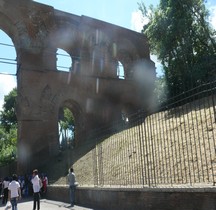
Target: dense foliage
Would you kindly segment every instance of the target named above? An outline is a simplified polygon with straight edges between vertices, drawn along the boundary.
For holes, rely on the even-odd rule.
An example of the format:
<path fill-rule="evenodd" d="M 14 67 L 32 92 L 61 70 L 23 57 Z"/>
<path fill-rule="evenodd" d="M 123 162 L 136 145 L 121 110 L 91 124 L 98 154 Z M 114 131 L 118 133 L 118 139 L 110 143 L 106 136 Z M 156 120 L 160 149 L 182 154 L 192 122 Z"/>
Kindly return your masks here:
<path fill-rule="evenodd" d="M 216 64 L 216 32 L 210 26 L 208 19 L 208 12 L 203 1 L 204 0 L 160 0 L 160 4 L 155 9 L 151 5 L 148 11 L 143 3 L 139 3 L 139 8 L 145 17 L 149 18 L 149 23 L 143 27 L 143 33 L 147 36 L 150 45 L 151 53 L 157 55 L 163 66 L 165 78 L 169 93 L 169 97 L 190 89 L 196 86 L 216 78 L 215 68 Z"/>
<path fill-rule="evenodd" d="M 16 159 L 17 143 L 17 120 L 15 112 L 15 103 L 17 94 L 17 90 L 13 89 L 9 94 L 4 97 L 4 100 L 3 109 L 0 113 L 0 120 L 1 124 L 0 125 L 0 152 L 1 150 L 0 157 L 0 165 L 4 165 L 7 164 Z"/>
<path fill-rule="evenodd" d="M 9 132 L 10 130 L 10 129 L 18 127 L 17 126 L 17 120 L 15 112 L 15 107 L 17 94 L 17 90 L 15 87 L 8 95 L 4 96 L 4 100 L 3 109 L 0 113 L 0 118 L 1 124 L 6 131 Z"/>

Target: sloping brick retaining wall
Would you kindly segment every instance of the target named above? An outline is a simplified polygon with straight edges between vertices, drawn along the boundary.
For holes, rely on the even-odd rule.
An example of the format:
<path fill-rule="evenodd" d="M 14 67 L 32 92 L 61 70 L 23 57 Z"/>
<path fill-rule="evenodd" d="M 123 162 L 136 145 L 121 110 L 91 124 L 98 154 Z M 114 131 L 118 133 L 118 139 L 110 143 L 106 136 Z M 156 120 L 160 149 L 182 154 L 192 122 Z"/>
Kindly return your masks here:
<path fill-rule="evenodd" d="M 216 210 L 216 188 L 179 188 L 147 189 L 122 189 L 89 188 L 78 187 L 76 193 L 76 204 L 96 209 L 105 210 Z M 67 186 L 49 186 L 47 196 L 48 199 L 60 201 L 69 203 L 69 192 Z"/>

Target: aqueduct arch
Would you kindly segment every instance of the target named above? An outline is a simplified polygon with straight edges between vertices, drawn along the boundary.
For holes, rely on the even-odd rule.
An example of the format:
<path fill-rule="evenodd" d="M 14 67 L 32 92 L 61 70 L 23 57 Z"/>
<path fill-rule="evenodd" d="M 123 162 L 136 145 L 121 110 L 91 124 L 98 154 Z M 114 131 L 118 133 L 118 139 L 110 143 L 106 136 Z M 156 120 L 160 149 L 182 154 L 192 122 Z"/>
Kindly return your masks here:
<path fill-rule="evenodd" d="M 155 69 L 154 64 L 150 59 L 149 49 L 146 38 L 141 34 L 101 21 L 87 17 L 70 14 L 56 10 L 52 7 L 27 0 L 0 0 L 0 28 L 4 31 L 11 37 L 17 52 L 17 88 L 18 92 L 17 105 L 18 133 L 18 168 L 20 172 L 26 171 L 38 166 L 42 160 L 46 159 L 55 155 L 58 150 L 58 116 L 59 108 L 64 105 L 68 106 L 72 109 L 77 123 L 76 128 L 76 143 L 81 146 L 84 139 L 80 134 L 87 133 L 99 124 L 112 124 L 113 120 L 120 118 L 123 106 L 127 106 L 127 111 L 131 112 L 141 108 L 147 107 L 146 98 L 142 91 L 143 86 L 136 82 L 133 77 L 135 69 L 134 66 L 137 62 L 143 61 L 149 63 L 149 70 L 151 79 L 155 79 Z M 57 48 L 65 50 L 71 57 L 73 65 L 70 72 L 63 72 L 57 71 L 56 62 L 56 54 Z M 119 60 L 124 67 L 125 80 L 118 79 L 117 68 Z M 147 87 L 151 90 L 151 86 Z"/>

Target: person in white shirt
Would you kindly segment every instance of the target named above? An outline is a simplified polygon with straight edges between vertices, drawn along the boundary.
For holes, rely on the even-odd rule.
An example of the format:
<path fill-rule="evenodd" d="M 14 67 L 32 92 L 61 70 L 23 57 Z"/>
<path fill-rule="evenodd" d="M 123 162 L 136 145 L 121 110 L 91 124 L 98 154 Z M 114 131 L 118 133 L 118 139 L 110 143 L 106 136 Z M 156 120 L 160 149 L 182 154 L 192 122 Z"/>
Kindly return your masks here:
<path fill-rule="evenodd" d="M 21 198 L 21 191 L 19 182 L 17 181 L 17 177 L 18 178 L 16 174 L 13 174 L 12 177 L 13 180 L 12 181 L 9 185 L 8 188 L 9 192 L 8 190 L 8 197 L 11 203 L 12 209 L 13 210 L 17 210 L 17 200 Z"/>
<path fill-rule="evenodd" d="M 36 169 L 34 170 L 33 171 L 33 177 L 31 181 L 33 185 L 33 199 L 34 197 L 33 206 L 33 210 L 36 210 L 36 203 L 37 205 L 37 210 L 41 209 L 40 208 L 40 190 L 42 186 L 41 180 L 40 179 L 38 175 L 38 170 Z"/>

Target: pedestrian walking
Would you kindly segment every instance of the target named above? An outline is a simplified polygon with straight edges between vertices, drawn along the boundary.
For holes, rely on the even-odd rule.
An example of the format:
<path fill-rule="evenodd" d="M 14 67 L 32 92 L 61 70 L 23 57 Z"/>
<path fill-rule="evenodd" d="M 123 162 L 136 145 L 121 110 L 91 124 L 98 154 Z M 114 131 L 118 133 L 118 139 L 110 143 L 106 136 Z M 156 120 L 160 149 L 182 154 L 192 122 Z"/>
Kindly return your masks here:
<path fill-rule="evenodd" d="M 70 203 L 72 207 L 74 206 L 75 202 L 75 191 L 77 184 L 75 174 L 72 167 L 71 167 L 68 174 L 67 178 L 69 187 L 70 199 Z"/>
<path fill-rule="evenodd" d="M 11 203 L 12 210 L 17 210 L 17 203 L 18 199 L 22 198 L 21 197 L 21 191 L 19 182 L 18 181 L 17 182 L 18 178 L 16 174 L 13 174 L 12 177 L 12 182 L 9 184 L 8 189 L 8 198 Z"/>
<path fill-rule="evenodd" d="M 40 208 L 40 190 L 42 186 L 42 183 L 38 175 L 38 171 L 36 168 L 34 171 L 33 169 L 33 173 L 32 177 L 33 176 L 31 181 L 33 185 L 33 210 L 36 210 L 36 206 L 37 206 L 37 210 L 41 209 Z"/>

